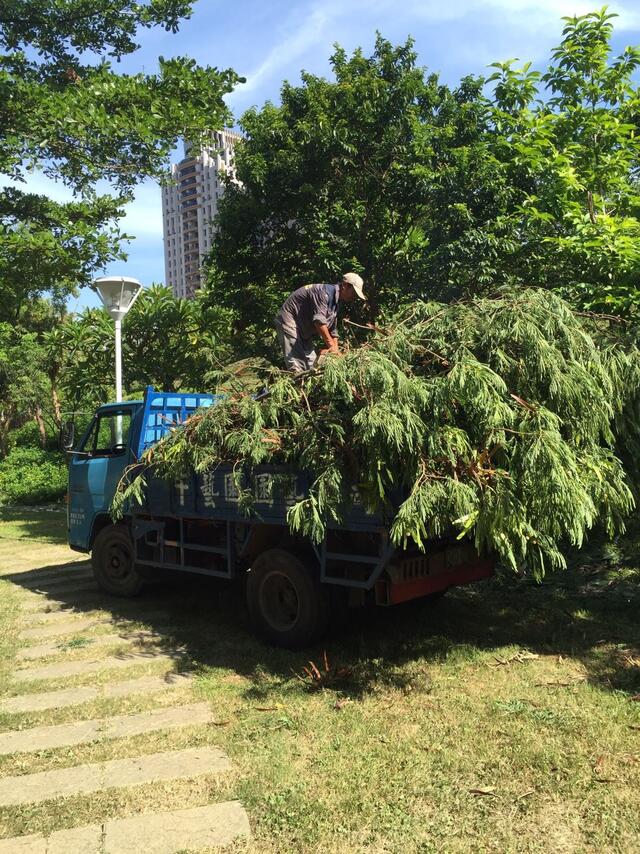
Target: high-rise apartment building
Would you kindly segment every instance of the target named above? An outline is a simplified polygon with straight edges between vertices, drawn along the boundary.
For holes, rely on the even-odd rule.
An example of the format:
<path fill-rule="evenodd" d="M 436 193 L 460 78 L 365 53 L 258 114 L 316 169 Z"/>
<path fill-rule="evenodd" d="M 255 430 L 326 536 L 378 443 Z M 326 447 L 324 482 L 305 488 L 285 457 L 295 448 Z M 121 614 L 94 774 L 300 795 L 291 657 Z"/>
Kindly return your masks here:
<path fill-rule="evenodd" d="M 211 248 L 213 228 L 212 221 L 217 212 L 218 202 L 224 191 L 224 176 L 228 175 L 235 181 L 234 156 L 234 145 L 242 139 L 241 135 L 230 130 L 212 131 L 210 144 L 200 150 L 195 150 L 190 144 L 185 144 L 184 157 L 180 162 L 171 166 L 172 184 L 162 188 L 163 229 L 166 284 L 171 286 L 175 295 L 179 297 L 192 297 L 201 283 L 201 268 L 203 257 Z"/>

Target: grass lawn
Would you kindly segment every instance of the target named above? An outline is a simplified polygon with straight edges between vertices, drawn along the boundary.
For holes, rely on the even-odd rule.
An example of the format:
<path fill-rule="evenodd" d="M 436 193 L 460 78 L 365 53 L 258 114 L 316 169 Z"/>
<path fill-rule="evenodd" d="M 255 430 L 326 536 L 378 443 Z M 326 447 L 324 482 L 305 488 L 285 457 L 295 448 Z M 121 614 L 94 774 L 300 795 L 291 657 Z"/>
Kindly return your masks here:
<path fill-rule="evenodd" d="M 220 797 L 241 799 L 250 814 L 254 839 L 233 850 L 262 854 L 289 852 L 628 852 L 640 850 L 640 577 L 632 556 L 620 553 L 608 560 L 592 560 L 540 585 L 512 578 L 496 579 L 449 594 L 437 604 L 417 604 L 355 616 L 346 630 L 302 654 L 271 649 L 250 636 L 240 590 L 204 579 L 180 579 L 149 593 L 171 616 L 171 641 L 184 645 L 199 674 L 195 691 L 212 704 L 216 723 L 204 733 L 168 735 L 162 744 L 185 746 L 209 740 L 226 750 L 237 770 Z M 14 510 L 0 521 L 0 540 L 10 540 L 16 556 L 45 562 L 33 537 L 64 537 L 64 518 Z M 183 786 L 137 794 L 136 809 L 196 806 L 212 792 Z M 6 673 L 15 655 L 15 592 L 1 599 L 0 652 Z M 69 751 L 49 751 L 26 760 L 7 758 L 0 765 L 0 774 L 57 767 Z M 103 796 L 71 805 L 87 823 L 125 810 L 121 803 Z M 26 832 L 38 816 L 38 809 L 0 810 L 3 835 Z M 71 720 L 70 709 L 0 720 L 1 729 Z M 74 751 L 74 761 L 114 757 L 121 746 L 106 744 Z M 46 818 L 50 828 L 74 824 L 53 801 Z M 135 739 L 146 753 L 159 748 L 158 736 Z M 111 705 L 108 713 L 122 713 L 122 706 Z M 2 571 L 9 572 L 5 550 Z"/>
<path fill-rule="evenodd" d="M 0 540 L 9 540 L 28 539 L 34 541 L 56 543 L 62 544 L 66 543 L 66 515 L 67 511 L 65 505 L 53 505 L 42 508 L 21 507 L 0 505 Z"/>

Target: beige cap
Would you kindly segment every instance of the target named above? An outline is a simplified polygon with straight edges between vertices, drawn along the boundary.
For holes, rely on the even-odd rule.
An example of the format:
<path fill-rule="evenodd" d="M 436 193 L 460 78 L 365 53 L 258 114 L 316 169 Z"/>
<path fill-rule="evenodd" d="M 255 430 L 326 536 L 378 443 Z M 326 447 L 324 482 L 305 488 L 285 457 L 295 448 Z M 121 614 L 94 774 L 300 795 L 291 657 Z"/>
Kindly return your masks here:
<path fill-rule="evenodd" d="M 349 272 L 343 275 L 343 282 L 350 284 L 353 288 L 357 296 L 362 300 L 366 300 L 363 289 L 364 281 L 357 273 Z"/>

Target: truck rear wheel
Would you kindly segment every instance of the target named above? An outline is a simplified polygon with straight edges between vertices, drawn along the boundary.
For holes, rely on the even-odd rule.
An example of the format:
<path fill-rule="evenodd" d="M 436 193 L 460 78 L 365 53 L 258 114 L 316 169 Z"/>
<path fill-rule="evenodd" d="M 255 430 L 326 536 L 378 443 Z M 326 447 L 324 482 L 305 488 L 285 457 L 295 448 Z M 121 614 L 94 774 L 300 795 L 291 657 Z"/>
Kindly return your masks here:
<path fill-rule="evenodd" d="M 95 579 L 98 585 L 104 592 L 121 597 L 135 597 L 141 592 L 144 582 L 135 566 L 133 545 L 129 533 L 125 527 L 120 525 L 111 525 L 101 530 L 94 542 L 92 552 L 92 566 Z"/>
<path fill-rule="evenodd" d="M 253 563 L 247 579 L 247 600 L 250 617 L 256 631 L 273 644 L 292 649 L 298 649 L 310 644 L 320 637 L 326 625 L 327 615 L 327 596 L 318 578 L 314 577 L 295 554 L 282 549 L 269 549 L 261 554 Z"/>

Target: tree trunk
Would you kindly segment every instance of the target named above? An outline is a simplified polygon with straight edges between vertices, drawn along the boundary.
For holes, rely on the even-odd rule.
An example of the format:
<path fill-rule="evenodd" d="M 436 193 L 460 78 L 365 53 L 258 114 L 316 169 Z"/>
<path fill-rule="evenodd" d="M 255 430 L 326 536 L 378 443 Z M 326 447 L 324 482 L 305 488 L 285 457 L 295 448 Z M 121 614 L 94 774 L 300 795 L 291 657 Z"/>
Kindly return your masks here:
<path fill-rule="evenodd" d="M 11 417 L 3 414 L 0 414 L 0 458 L 6 457 L 8 453 L 8 435 L 11 427 L 12 421 Z"/>
<path fill-rule="evenodd" d="M 34 418 L 38 426 L 41 447 L 44 449 L 46 448 L 47 440 L 46 428 L 41 408 L 38 404 L 35 410 Z"/>
<path fill-rule="evenodd" d="M 60 429 L 62 425 L 62 417 L 60 401 L 58 394 L 57 389 L 52 382 L 51 390 L 53 410 L 53 417 L 57 428 Z"/>

